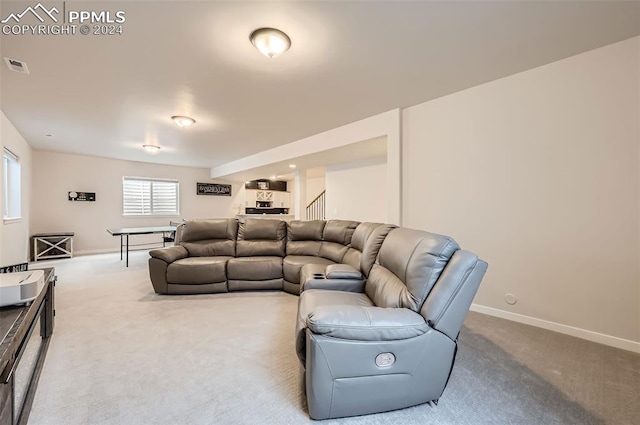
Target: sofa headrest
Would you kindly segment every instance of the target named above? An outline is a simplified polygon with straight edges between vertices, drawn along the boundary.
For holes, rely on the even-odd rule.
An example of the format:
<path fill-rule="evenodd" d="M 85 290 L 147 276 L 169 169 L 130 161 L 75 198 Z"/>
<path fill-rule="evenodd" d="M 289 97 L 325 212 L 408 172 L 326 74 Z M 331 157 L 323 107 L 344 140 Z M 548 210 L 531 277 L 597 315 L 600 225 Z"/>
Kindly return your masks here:
<path fill-rule="evenodd" d="M 365 244 L 367 240 L 374 230 L 378 227 L 383 225 L 383 223 L 379 223 L 363 222 L 358 225 L 355 230 L 352 237 L 351 242 L 351 247 L 356 249 L 361 252 L 364 250 Z"/>
<path fill-rule="evenodd" d="M 295 220 L 288 223 L 288 234 L 287 236 L 289 241 L 306 241 L 311 240 L 320 241 L 322 240 L 323 232 L 326 222 L 322 220 L 304 221 Z"/>
<path fill-rule="evenodd" d="M 285 239 L 287 232 L 287 226 L 285 221 L 268 219 L 247 219 L 239 225 L 238 240 L 266 240 L 279 241 Z"/>
<path fill-rule="evenodd" d="M 364 275 L 368 276 L 378 256 L 379 251 L 389 232 L 396 228 L 396 226 L 391 224 L 385 224 L 369 223 L 375 225 L 367 235 L 362 252 L 360 268 Z"/>
<path fill-rule="evenodd" d="M 203 219 L 201 220 L 190 220 L 185 223 L 181 237 L 181 242 L 189 242 L 205 240 L 236 240 L 238 223 L 236 219 Z"/>
<path fill-rule="evenodd" d="M 359 223 L 358 221 L 340 220 L 329 220 L 324 227 L 323 237 L 324 241 L 335 242 L 347 246 L 351 243 L 353 234 Z"/>
<path fill-rule="evenodd" d="M 406 287 L 408 294 L 402 291 L 391 298 L 401 299 L 401 307 L 409 308 L 415 311 L 419 311 L 427 296 L 453 254 L 460 249 L 459 245 L 450 237 L 419 230 L 403 228 L 396 228 L 389 232 L 381 246 L 376 264 L 386 269 L 398 278 Z M 373 278 L 370 283 L 378 288 L 374 291 L 379 294 L 385 293 L 388 295 L 398 289 L 397 284 L 393 284 L 389 279 L 378 280 Z M 368 294 L 375 288 L 369 288 Z M 385 285 L 390 285 L 386 290 Z"/>

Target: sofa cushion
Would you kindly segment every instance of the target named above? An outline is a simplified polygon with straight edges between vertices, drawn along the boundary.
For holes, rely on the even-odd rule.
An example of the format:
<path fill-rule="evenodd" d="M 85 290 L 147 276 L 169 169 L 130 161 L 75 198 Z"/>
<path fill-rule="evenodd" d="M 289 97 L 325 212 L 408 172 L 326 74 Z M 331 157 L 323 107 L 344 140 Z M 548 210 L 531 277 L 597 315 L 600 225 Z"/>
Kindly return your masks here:
<path fill-rule="evenodd" d="M 329 220 L 324 227 L 323 236 L 323 240 L 340 244 L 346 246 L 350 244 L 355 230 L 358 226 L 360 222 L 347 220 Z"/>
<path fill-rule="evenodd" d="M 235 251 L 237 232 L 237 220 L 233 219 L 212 219 L 208 220 L 190 220 L 185 223 L 181 236 L 181 245 L 189 251 L 189 256 L 193 257 L 198 256 L 235 256 Z"/>
<path fill-rule="evenodd" d="M 354 231 L 352 236 L 350 245 L 340 262 L 348 264 L 359 270 L 362 266 L 362 255 L 366 242 L 376 228 L 383 225 L 382 223 L 377 223 L 365 222 L 359 224 Z M 371 263 L 371 266 L 375 260 L 375 257 Z"/>
<path fill-rule="evenodd" d="M 322 241 L 288 241 L 286 245 L 286 255 L 307 256 L 320 256 L 320 252 L 322 245 Z"/>
<path fill-rule="evenodd" d="M 284 256 L 286 247 L 286 222 L 278 220 L 262 219 L 247 219 L 239 225 L 238 238 L 236 246 L 236 255 L 239 257 L 262 256 Z"/>
<path fill-rule="evenodd" d="M 333 261 L 320 257 L 312 256 L 299 256 L 287 255 L 283 261 L 283 267 L 284 279 L 289 282 L 296 284 L 300 284 L 300 269 L 306 264 L 321 264 L 325 265 L 334 264 Z"/>
<path fill-rule="evenodd" d="M 285 221 L 272 219 L 252 219 L 248 218 L 239 224 L 238 236 L 238 240 L 285 240 L 287 233 L 287 226 Z"/>
<path fill-rule="evenodd" d="M 362 293 L 344 292 L 338 291 L 310 289 L 301 293 L 298 303 L 298 321 L 306 328 L 307 317 L 318 308 L 322 306 L 330 306 L 334 305 L 368 307 L 373 306 L 373 302 L 366 294 Z"/>
<path fill-rule="evenodd" d="M 310 256 L 319 256 L 322 243 L 322 233 L 326 222 L 320 220 L 312 221 L 299 221 L 295 220 L 288 223 L 286 251 L 287 255 Z"/>
<path fill-rule="evenodd" d="M 277 279 L 259 280 L 237 280 L 231 279 L 227 281 L 228 289 L 230 291 L 245 291 L 268 290 L 283 290 L 283 278 L 275 278 Z"/>
<path fill-rule="evenodd" d="M 371 235 L 376 228 L 383 225 L 383 223 L 362 222 L 358 225 L 354 231 L 351 240 L 351 247 L 361 252 L 363 251 L 367 240 Z"/>
<path fill-rule="evenodd" d="M 196 284 L 168 284 L 168 294 L 177 295 L 208 294 L 219 293 L 224 293 L 228 292 L 227 281 L 223 282 L 216 283 Z"/>
<path fill-rule="evenodd" d="M 173 284 L 207 284 L 224 282 L 227 280 L 226 275 L 226 262 L 233 257 L 225 256 L 216 256 L 214 257 L 190 257 L 178 260 L 168 265 L 167 270 L 167 282 Z"/>
<path fill-rule="evenodd" d="M 287 237 L 289 241 L 304 241 L 311 240 L 320 241 L 322 240 L 323 232 L 326 222 L 322 220 L 305 221 L 293 220 L 288 223 L 288 228 Z"/>
<path fill-rule="evenodd" d="M 236 246 L 237 256 L 240 257 L 263 256 L 279 256 L 281 259 L 285 254 L 285 241 L 253 241 L 255 240 L 247 241 L 243 241 L 239 240 Z"/>
<path fill-rule="evenodd" d="M 203 219 L 201 220 L 190 220 L 185 223 L 181 237 L 181 242 L 189 242 L 207 240 L 235 240 L 237 235 L 237 220 L 233 219 Z"/>
<path fill-rule="evenodd" d="M 348 247 L 341 261 L 339 262 L 347 264 L 355 268 L 360 269 L 361 266 L 362 254 L 360 251 L 351 247 Z"/>
<path fill-rule="evenodd" d="M 408 308 L 416 312 L 420 310 L 428 294 L 452 255 L 460 248 L 452 238 L 423 231 L 403 228 L 396 228 L 388 233 L 379 251 L 377 263 L 372 267 L 365 289 L 367 294 L 374 302 L 376 306 L 385 307 L 401 307 Z"/>
<path fill-rule="evenodd" d="M 372 299 L 376 306 L 391 308 L 400 308 L 409 303 L 410 294 L 404 283 L 392 272 L 376 263 L 372 269 L 365 285 L 365 291 Z"/>
<path fill-rule="evenodd" d="M 199 241 L 184 243 L 182 245 L 189 253 L 189 257 L 202 257 L 225 256 L 235 256 L 235 241 L 229 240 L 216 240 L 218 241 L 209 240 L 205 241 Z"/>
<path fill-rule="evenodd" d="M 360 268 L 364 275 L 368 276 L 377 258 L 380 249 L 387 236 L 396 226 L 391 224 L 383 224 L 373 228 L 373 229 L 365 241 L 362 253 Z"/>
<path fill-rule="evenodd" d="M 298 302 L 298 312 L 296 330 L 296 350 L 300 359 L 304 365 L 305 351 L 305 330 L 307 327 L 307 319 L 310 314 L 320 307 L 332 305 L 369 307 L 373 305 L 372 301 L 363 293 L 346 292 L 338 291 L 314 289 L 309 289 L 301 293 Z"/>
<path fill-rule="evenodd" d="M 227 278 L 230 280 L 254 280 L 256 281 L 283 278 L 282 263 L 282 257 L 257 256 L 258 257 L 241 257 L 228 260 L 227 265 Z"/>
<path fill-rule="evenodd" d="M 343 261 L 343 258 L 347 251 L 348 247 L 339 243 L 323 241 L 320 247 L 319 256 L 325 258 L 329 259 L 335 262 L 339 263 Z"/>

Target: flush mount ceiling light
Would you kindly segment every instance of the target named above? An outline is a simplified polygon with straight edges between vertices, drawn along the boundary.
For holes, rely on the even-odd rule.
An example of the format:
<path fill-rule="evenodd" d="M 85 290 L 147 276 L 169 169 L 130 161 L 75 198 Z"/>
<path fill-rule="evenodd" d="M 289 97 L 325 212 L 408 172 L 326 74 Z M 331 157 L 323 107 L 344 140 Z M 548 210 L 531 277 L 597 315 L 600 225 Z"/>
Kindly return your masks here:
<path fill-rule="evenodd" d="M 283 32 L 277 29 L 271 28 L 261 28 L 252 32 L 249 38 L 252 44 L 264 55 L 270 58 L 275 58 L 290 48 L 291 44 L 290 38 Z"/>
<path fill-rule="evenodd" d="M 184 128 L 188 127 L 192 125 L 196 122 L 193 118 L 185 116 L 172 116 L 171 118 L 176 124 L 177 125 L 183 128 Z"/>
<path fill-rule="evenodd" d="M 142 145 L 144 149 L 151 153 L 155 153 L 159 151 L 160 150 L 160 146 L 157 145 L 145 144 L 143 145 Z"/>
<path fill-rule="evenodd" d="M 5 62 L 9 70 L 25 74 L 29 74 L 30 72 L 29 71 L 26 63 L 22 61 L 5 57 L 4 58 Z"/>
<path fill-rule="evenodd" d="M 289 168 L 294 169 L 296 168 L 296 165 L 295 164 L 291 164 L 290 163 Z"/>

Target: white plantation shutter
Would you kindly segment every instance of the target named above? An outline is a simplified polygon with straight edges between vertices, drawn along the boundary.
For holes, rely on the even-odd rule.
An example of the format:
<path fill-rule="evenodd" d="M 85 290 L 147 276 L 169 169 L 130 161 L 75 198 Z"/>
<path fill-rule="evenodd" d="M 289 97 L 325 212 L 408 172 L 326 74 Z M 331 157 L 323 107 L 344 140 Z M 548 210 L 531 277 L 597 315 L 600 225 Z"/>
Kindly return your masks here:
<path fill-rule="evenodd" d="M 151 215 L 151 181 L 147 180 L 132 179 L 124 177 L 123 180 L 123 215 Z"/>
<path fill-rule="evenodd" d="M 179 215 L 179 182 L 176 180 L 166 180 L 143 178 L 127 177 L 123 177 L 123 215 L 163 215 L 168 216 L 175 215 Z"/>
<path fill-rule="evenodd" d="M 151 184 L 151 198 L 152 214 L 171 215 L 178 215 L 178 181 L 153 181 Z"/>

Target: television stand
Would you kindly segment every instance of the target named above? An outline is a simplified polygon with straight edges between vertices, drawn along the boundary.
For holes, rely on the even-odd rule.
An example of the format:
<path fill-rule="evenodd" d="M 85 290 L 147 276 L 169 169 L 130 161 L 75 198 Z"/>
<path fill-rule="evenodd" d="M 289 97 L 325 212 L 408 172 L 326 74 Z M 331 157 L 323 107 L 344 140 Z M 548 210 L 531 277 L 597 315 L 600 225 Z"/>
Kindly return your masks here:
<path fill-rule="evenodd" d="M 27 421 L 54 326 L 54 290 L 56 278 L 54 268 L 44 268 L 45 283 L 36 297 L 27 305 L 8 306 L 0 308 L 0 377 L 0 425 L 25 425 Z"/>

